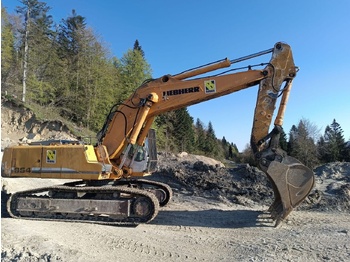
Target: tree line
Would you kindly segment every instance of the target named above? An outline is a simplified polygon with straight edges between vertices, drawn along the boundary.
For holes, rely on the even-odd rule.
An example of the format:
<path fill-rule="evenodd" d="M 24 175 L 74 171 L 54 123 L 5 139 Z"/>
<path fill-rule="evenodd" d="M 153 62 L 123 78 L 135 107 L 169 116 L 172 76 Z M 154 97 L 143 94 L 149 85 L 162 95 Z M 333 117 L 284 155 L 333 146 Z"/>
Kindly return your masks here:
<path fill-rule="evenodd" d="M 184 108 L 166 113 L 157 117 L 155 121 L 157 136 L 158 146 L 161 150 L 169 152 L 180 152 L 184 151 L 197 154 L 205 155 L 221 159 L 236 159 L 239 155 L 238 149 L 236 145 L 227 141 L 224 137 L 219 140 L 216 136 L 214 128 L 210 120 L 207 127 L 198 117 L 195 123 L 193 119 L 188 112 L 187 108 Z"/>
<path fill-rule="evenodd" d="M 289 131 L 288 135 L 283 131 L 280 137 L 279 145 L 289 155 L 296 158 L 308 167 L 313 168 L 320 164 L 341 161 L 350 162 L 350 140 L 346 141 L 343 134 L 343 131 L 339 123 L 334 118 L 331 124 L 327 125 L 322 136 L 320 135 L 320 131 L 318 127 L 307 119 L 301 119 L 297 125 L 293 125 Z M 242 162 L 254 163 L 254 157 L 249 146 L 242 152 L 241 156 Z"/>
<path fill-rule="evenodd" d="M 1 39 L 1 53 L 2 57 L 1 72 L 2 96 L 19 99 L 28 104 L 33 103 L 39 104 L 50 110 L 57 110 L 60 115 L 82 126 L 97 132 L 102 126 L 109 111 L 112 106 L 125 100 L 144 80 L 152 78 L 152 70 L 145 57 L 145 53 L 138 40 L 135 40 L 133 47 L 126 51 L 121 58 L 114 57 L 102 41 L 87 24 L 86 18 L 74 11 L 66 18 L 55 24 L 53 18 L 49 13 L 51 8 L 44 2 L 36 0 L 21 0 L 14 14 L 9 14 L 6 9 L 2 7 Z M 166 113 L 157 117 L 153 126 L 156 130 L 158 147 L 162 150 L 173 152 L 186 151 L 190 153 L 202 154 L 221 159 L 225 158 L 238 162 L 249 162 L 254 161 L 249 145 L 242 153 L 238 152 L 237 146 L 223 138 L 217 139 L 212 123 L 205 124 L 199 119 L 194 120 L 189 114 L 187 108 L 183 108 Z M 339 161 L 350 161 L 349 142 L 345 141 L 340 124 L 334 120 L 325 130 L 322 136 L 318 136 L 319 130 L 310 121 L 302 119 L 297 125 L 293 125 L 288 135 L 283 133 L 280 139 L 280 145 L 288 154 L 297 158 L 309 167 L 313 167 L 320 163 Z"/>
<path fill-rule="evenodd" d="M 176 152 L 186 151 L 192 153 L 205 155 L 220 159 L 226 159 L 241 163 L 249 163 L 256 166 L 255 158 L 249 145 L 241 152 L 239 152 L 236 145 L 231 142 L 227 141 L 225 137 L 221 139 L 217 138 L 211 122 L 210 121 L 207 127 L 198 118 L 195 123 L 186 108 L 165 114 L 155 121 L 162 128 L 157 130 L 157 138 L 161 141 L 159 145 L 163 151 Z M 283 131 L 280 137 L 279 145 L 289 155 L 296 158 L 308 167 L 312 168 L 324 163 L 341 161 L 350 162 L 350 141 L 345 141 L 342 128 L 335 118 L 332 123 L 326 126 L 323 135 L 320 135 L 320 131 L 318 127 L 307 119 L 301 119 L 297 125 L 293 125 L 288 134 Z"/>

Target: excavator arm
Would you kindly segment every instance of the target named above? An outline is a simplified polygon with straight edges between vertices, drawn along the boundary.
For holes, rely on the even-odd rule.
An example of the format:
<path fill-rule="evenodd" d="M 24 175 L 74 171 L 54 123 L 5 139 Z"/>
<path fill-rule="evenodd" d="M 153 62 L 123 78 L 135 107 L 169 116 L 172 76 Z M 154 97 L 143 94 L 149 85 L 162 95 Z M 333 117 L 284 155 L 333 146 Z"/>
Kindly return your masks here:
<path fill-rule="evenodd" d="M 101 144 L 107 148 L 110 160 L 116 168 L 116 173 L 131 176 L 140 174 L 133 173 L 132 169 L 124 165 L 126 156 L 130 153 L 132 147 L 142 147 L 155 116 L 173 110 L 188 106 L 238 91 L 252 86 L 259 85 L 251 137 L 251 147 L 257 159 L 259 168 L 266 173 L 272 184 L 275 196 L 275 200 L 269 209 L 274 220 L 278 223 L 288 215 L 310 192 L 314 183 L 314 176 L 312 171 L 297 160 L 289 156 L 278 146 L 280 134 L 282 130 L 283 118 L 293 79 L 296 75 L 298 69 L 294 64 L 292 53 L 290 46 L 284 43 L 276 43 L 272 49 L 234 60 L 225 59 L 215 63 L 184 72 L 174 76 L 166 75 L 160 78 L 146 82 L 135 91 L 126 102 L 121 105 L 106 122 L 104 131 L 100 136 Z M 229 67 L 234 63 L 265 54 L 272 51 L 272 58 L 263 70 L 249 70 L 242 72 L 195 78 L 194 77 L 222 68 Z M 270 127 L 275 109 L 276 102 L 281 95 L 281 99 L 273 130 L 269 133 Z"/>
<path fill-rule="evenodd" d="M 106 146 L 110 159 L 118 159 L 123 151 L 126 143 L 142 145 L 145 137 L 143 134 L 147 134 L 149 128 L 155 116 L 159 115 L 168 111 L 174 110 L 228 94 L 258 84 L 261 80 L 265 78 L 266 71 L 262 70 L 248 70 L 250 71 L 220 76 L 202 78 L 190 80 L 179 80 L 178 78 L 167 75 L 161 78 L 148 83 L 142 86 L 131 96 L 127 102 L 121 105 L 115 114 L 104 137 L 102 144 Z"/>

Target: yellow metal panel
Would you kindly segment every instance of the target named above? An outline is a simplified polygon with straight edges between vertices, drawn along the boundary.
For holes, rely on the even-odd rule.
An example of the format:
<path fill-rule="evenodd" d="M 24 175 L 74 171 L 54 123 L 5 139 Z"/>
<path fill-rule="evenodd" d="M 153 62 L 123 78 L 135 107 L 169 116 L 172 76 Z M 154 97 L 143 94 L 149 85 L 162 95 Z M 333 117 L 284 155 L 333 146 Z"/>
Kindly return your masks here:
<path fill-rule="evenodd" d="M 110 173 L 102 171 L 103 167 L 103 164 L 97 161 L 93 146 L 75 145 L 50 145 L 46 146 L 38 145 L 31 145 L 15 146 L 8 148 L 4 151 L 3 162 L 3 172 L 2 176 L 25 177 L 55 178 L 74 179 L 83 179 L 90 180 L 107 179 L 110 177 Z"/>
<path fill-rule="evenodd" d="M 86 158 L 88 162 L 98 162 L 94 149 L 95 148 L 91 145 L 86 145 L 85 148 L 85 152 Z"/>
<path fill-rule="evenodd" d="M 12 152 L 10 159 L 6 160 L 11 163 L 6 163 L 10 168 L 11 166 L 10 176 L 19 177 L 39 177 L 36 175 L 32 175 L 32 171 L 40 169 L 41 164 L 42 146 L 30 146 L 25 145 L 21 146 L 16 146 L 10 149 L 6 154 Z"/>
<path fill-rule="evenodd" d="M 77 179 L 75 178 L 86 179 L 99 179 L 102 169 L 102 165 L 98 162 L 96 157 L 92 146 L 90 147 L 82 145 L 55 145 L 51 146 L 43 146 L 42 162 L 42 166 L 41 171 L 43 177 Z"/>

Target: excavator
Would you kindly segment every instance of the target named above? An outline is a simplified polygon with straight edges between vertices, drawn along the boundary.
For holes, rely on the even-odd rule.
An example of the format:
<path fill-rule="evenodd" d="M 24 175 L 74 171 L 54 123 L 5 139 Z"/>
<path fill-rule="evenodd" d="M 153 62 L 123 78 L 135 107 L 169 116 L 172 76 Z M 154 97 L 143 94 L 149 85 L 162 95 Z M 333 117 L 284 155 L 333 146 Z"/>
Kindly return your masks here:
<path fill-rule="evenodd" d="M 282 129 L 284 115 L 293 80 L 298 70 L 294 63 L 291 48 L 287 43 L 277 42 L 273 48 L 232 60 L 227 58 L 188 70 L 175 75 L 165 75 L 159 78 L 146 80 L 130 96 L 127 100 L 112 107 L 101 130 L 97 135 L 98 142 L 94 145 L 88 144 L 78 140 L 57 140 L 41 141 L 8 147 L 4 149 L 1 169 L 2 177 L 19 177 L 61 179 L 70 179 L 63 184 L 12 193 L 7 202 L 7 210 L 11 217 L 24 219 L 85 222 L 113 225 L 136 225 L 152 221 L 156 216 L 160 207 L 166 205 L 172 197 L 172 189 L 166 184 L 145 178 L 157 169 L 157 154 L 155 132 L 152 126 L 155 117 L 166 112 L 189 106 L 258 85 L 258 91 L 250 141 L 257 165 L 268 177 L 273 188 L 274 199 L 268 210 L 269 218 L 277 225 L 287 217 L 308 195 L 314 184 L 314 173 L 297 159 L 287 155 L 279 146 L 279 139 Z M 255 58 L 269 53 L 273 53 L 269 62 L 247 67 L 229 69 L 232 64 Z M 270 127 L 277 100 L 279 100 L 279 106 L 272 131 Z M 262 69 L 252 69 L 257 66 Z"/>

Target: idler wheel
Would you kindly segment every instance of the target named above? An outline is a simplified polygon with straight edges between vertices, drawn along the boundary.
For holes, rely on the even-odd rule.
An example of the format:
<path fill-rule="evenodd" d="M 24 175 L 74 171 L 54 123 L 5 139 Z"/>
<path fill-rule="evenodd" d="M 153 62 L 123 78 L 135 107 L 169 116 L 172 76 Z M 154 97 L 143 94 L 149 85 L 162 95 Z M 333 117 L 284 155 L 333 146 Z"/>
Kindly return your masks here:
<path fill-rule="evenodd" d="M 151 200 L 145 197 L 140 197 L 135 200 L 133 206 L 133 214 L 139 217 L 146 218 L 149 216 L 151 216 L 154 211 L 154 209 L 153 204 Z"/>

